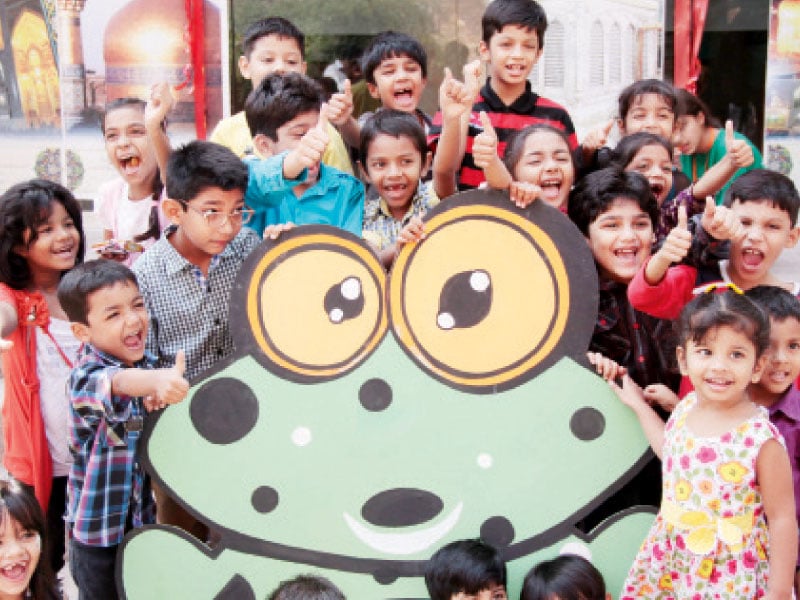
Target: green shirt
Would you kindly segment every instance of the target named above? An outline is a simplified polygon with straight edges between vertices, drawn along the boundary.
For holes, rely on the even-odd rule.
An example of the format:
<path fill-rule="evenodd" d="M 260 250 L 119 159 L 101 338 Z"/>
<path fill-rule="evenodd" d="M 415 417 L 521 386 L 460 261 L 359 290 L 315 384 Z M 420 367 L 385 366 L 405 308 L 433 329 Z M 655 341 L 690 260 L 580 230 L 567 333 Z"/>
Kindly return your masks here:
<path fill-rule="evenodd" d="M 720 161 L 726 155 L 725 134 L 725 129 L 718 129 L 713 145 L 708 153 L 696 153 L 692 155 L 681 155 L 680 158 L 682 170 L 693 183 L 702 177 L 708 169 Z M 732 182 L 741 175 L 753 169 L 762 168 L 762 157 L 759 151 L 746 136 L 738 132 L 734 132 L 735 138 L 746 141 L 753 151 L 754 161 L 751 166 L 738 169 L 726 184 L 715 196 L 716 205 L 722 205 L 725 194 Z"/>

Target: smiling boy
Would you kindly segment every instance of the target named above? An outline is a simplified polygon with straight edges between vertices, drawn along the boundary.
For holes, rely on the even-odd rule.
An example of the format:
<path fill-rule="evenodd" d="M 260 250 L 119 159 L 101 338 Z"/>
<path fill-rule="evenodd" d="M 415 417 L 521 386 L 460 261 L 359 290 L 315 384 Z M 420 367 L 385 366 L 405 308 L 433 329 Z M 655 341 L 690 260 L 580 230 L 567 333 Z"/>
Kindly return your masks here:
<path fill-rule="evenodd" d="M 83 600 L 117 598 L 114 578 L 117 549 L 129 528 L 155 522 L 149 479 L 139 461 L 139 442 L 143 427 L 144 411 L 182 401 L 190 386 L 183 376 L 184 361 L 181 353 L 174 367 L 153 370 L 153 358 L 145 354 L 145 341 L 149 326 L 147 311 L 134 274 L 127 267 L 114 261 L 101 259 L 78 265 L 61 280 L 58 290 L 59 300 L 70 319 L 73 334 L 85 344 L 70 379 L 71 419 L 71 449 L 74 459 L 69 475 L 67 519 L 70 530 L 70 570 Z"/>
<path fill-rule="evenodd" d="M 796 225 L 800 201 L 797 189 L 789 178 L 776 172 L 757 168 L 734 181 L 726 196 L 724 205 L 738 218 L 744 233 L 731 241 L 729 259 L 699 268 L 679 263 L 686 255 L 691 241 L 685 226 L 676 227 L 669 235 L 660 250 L 643 265 L 630 284 L 628 294 L 633 307 L 659 318 L 676 319 L 684 306 L 699 292 L 714 284 L 734 284 L 744 291 L 759 285 L 773 285 L 784 289 L 797 296 L 800 292 L 800 282 L 779 280 L 770 270 L 783 250 L 794 247 L 800 237 L 800 230 Z"/>
<path fill-rule="evenodd" d="M 499 143 L 498 149 L 502 158 L 507 139 L 515 131 L 536 123 L 545 123 L 564 131 L 568 138 L 571 152 L 577 148 L 577 140 L 573 123 L 568 113 L 562 106 L 533 92 L 528 76 L 542 55 L 547 19 L 543 9 L 535 0 L 494 0 L 487 6 L 482 19 L 482 40 L 479 46 L 480 59 L 487 65 L 488 77 L 473 105 L 466 134 L 468 139 L 460 146 L 465 152 L 453 165 L 441 165 L 442 170 L 459 170 L 458 188 L 462 190 L 478 187 L 484 180 L 483 170 L 476 166 L 471 153 L 472 141 L 483 130 L 480 119 L 481 110 L 487 114 L 497 134 Z M 444 126 L 442 112 L 436 114 L 429 142 L 434 142 Z M 458 122 L 446 126 L 459 129 Z"/>

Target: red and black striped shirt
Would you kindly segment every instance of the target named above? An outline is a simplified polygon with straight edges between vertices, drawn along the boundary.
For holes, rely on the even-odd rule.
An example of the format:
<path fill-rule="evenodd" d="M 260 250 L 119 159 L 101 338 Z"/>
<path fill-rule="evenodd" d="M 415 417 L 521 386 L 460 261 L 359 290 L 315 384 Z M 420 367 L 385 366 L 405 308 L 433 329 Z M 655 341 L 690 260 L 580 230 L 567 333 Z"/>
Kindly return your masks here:
<path fill-rule="evenodd" d="M 498 136 L 498 154 L 503 157 L 508 139 L 516 131 L 535 124 L 547 124 L 565 132 L 569 140 L 570 150 L 574 151 L 579 146 L 573 123 L 567 111 L 560 105 L 532 92 L 530 82 L 526 82 L 525 92 L 510 105 L 504 104 L 491 87 L 488 79 L 472 108 L 465 153 L 460 170 L 458 184 L 460 191 L 477 187 L 485 180 L 483 171 L 475 166 L 472 155 L 472 146 L 474 138 L 482 131 L 479 114 L 482 110 L 487 113 Z M 442 112 L 436 112 L 428 137 L 428 144 L 434 152 L 441 132 L 442 120 Z"/>

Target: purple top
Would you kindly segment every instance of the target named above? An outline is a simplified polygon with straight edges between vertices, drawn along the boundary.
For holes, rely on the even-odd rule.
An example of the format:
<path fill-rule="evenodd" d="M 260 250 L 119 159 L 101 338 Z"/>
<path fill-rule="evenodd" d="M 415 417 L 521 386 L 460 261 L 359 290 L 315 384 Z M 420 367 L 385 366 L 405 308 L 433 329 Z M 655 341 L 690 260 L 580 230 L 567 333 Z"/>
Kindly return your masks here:
<path fill-rule="evenodd" d="M 800 393 L 796 381 L 782 398 L 769 408 L 769 419 L 777 428 L 784 439 L 789 456 L 791 466 L 794 489 L 795 504 L 799 522 L 800 520 Z M 797 563 L 800 568 L 800 556 Z"/>

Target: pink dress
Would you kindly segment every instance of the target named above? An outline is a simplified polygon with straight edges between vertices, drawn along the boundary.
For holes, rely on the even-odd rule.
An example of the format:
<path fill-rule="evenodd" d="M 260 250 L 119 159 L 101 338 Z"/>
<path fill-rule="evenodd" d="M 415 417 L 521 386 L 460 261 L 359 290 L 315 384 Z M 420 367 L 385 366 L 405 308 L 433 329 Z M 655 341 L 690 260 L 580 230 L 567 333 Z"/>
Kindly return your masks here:
<path fill-rule="evenodd" d="M 649 598 L 683 600 L 738 600 L 761 597 L 766 591 L 768 576 L 768 532 L 756 475 L 756 462 L 761 446 L 769 440 L 783 441 L 777 429 L 769 422 L 767 409 L 759 408 L 758 413 L 720 437 L 698 437 L 687 428 L 686 417 L 696 403 L 696 394 L 690 393 L 675 409 L 665 428 L 663 472 L 663 499 L 659 513 L 632 566 L 623 589 L 622 600 Z"/>

